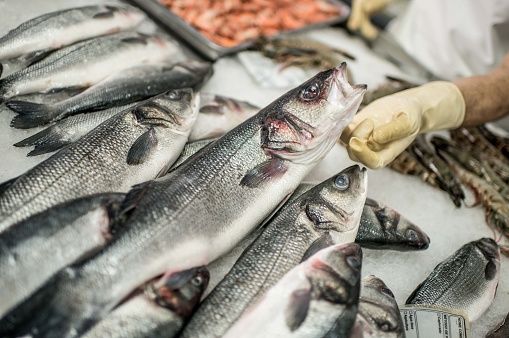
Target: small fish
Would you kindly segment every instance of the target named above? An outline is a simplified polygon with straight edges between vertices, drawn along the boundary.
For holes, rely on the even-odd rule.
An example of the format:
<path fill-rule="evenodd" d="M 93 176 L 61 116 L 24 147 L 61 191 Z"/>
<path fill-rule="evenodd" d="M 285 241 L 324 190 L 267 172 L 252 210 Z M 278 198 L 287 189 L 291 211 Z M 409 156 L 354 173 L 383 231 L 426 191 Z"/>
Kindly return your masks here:
<path fill-rule="evenodd" d="M 189 60 L 170 65 L 143 65 L 121 70 L 111 75 L 102 81 L 82 92 L 65 100 L 52 104 L 43 104 L 25 101 L 11 100 L 6 102 L 7 107 L 19 114 L 12 119 L 10 126 L 24 128 L 34 127 L 57 121 L 69 116 L 75 115 L 84 112 L 89 112 L 137 102 L 169 90 L 190 87 L 197 92 L 212 74 L 212 68 L 210 62 L 193 61 Z"/>
<path fill-rule="evenodd" d="M 27 21 L 10 31 L 4 36 L 0 38 L 0 62 L 29 64 L 42 58 L 50 52 L 76 42 L 103 35 L 134 28 L 139 25 L 145 17 L 144 13 L 131 6 L 125 5 L 94 5 L 67 9 L 42 15 Z"/>
<path fill-rule="evenodd" d="M 35 215 L 0 234 L 0 270 L 2 274 L 0 281 L 0 288 L 9 291 L 0 293 L 0 317 L 31 294 L 60 269 L 100 249 L 110 240 L 112 225 L 116 218 L 116 214 L 125 196 L 124 194 L 107 193 L 98 195 L 92 195 L 62 203 L 54 207 Z"/>
<path fill-rule="evenodd" d="M 144 292 L 127 300 L 116 308 L 102 320 L 81 337 L 86 338 L 125 338 L 148 337 L 157 338 L 162 337 L 171 338 L 177 335 L 187 318 L 192 314 L 208 284 L 209 278 L 209 272 L 204 268 L 198 268 L 170 276 L 163 276 L 162 280 L 157 279 L 146 286 Z"/>
<path fill-rule="evenodd" d="M 258 302 L 248 309 L 223 337 L 225 338 L 250 337 L 349 337 L 357 312 L 360 288 L 360 274 L 362 255 L 360 245 L 353 243 L 335 245 L 321 250 L 291 270 L 260 298 Z"/>
<path fill-rule="evenodd" d="M 0 232 L 12 225 L 37 213 L 65 201 L 89 194 L 112 191 L 119 192 L 127 192 L 131 186 L 154 178 L 160 173 L 166 172 L 168 168 L 179 155 L 186 142 L 198 109 L 195 94 L 189 89 L 173 90 L 150 99 L 132 108 L 118 113 L 76 142 L 61 150 L 18 177 L 6 182 L 0 186 Z"/>
<path fill-rule="evenodd" d="M 359 229 L 355 241 L 363 247 L 374 249 L 386 249 L 402 251 L 428 249 L 430 240 L 423 230 L 402 216 L 396 211 L 369 198 L 367 198 L 362 214 Z"/>
<path fill-rule="evenodd" d="M 433 271 L 412 293 L 407 299 L 406 304 L 433 305 L 466 312 L 471 323 L 479 318 L 487 309 L 494 299 L 499 280 L 500 270 L 500 251 L 495 241 L 489 238 L 483 238 L 479 240 L 467 243 L 444 261 L 435 267 Z"/>
<path fill-rule="evenodd" d="M 99 37 L 62 48 L 36 63 L 24 69 L 14 73 L 0 80 L 0 102 L 17 95 L 40 92 L 45 93 L 53 91 L 73 89 L 84 89 L 101 81 L 111 74 L 136 65 L 156 63 L 179 58 L 181 54 L 181 50 L 175 43 L 156 35 L 149 36 L 131 32 L 123 32 L 115 34 Z M 14 127 L 23 128 L 23 124 L 17 125 Z"/>
<path fill-rule="evenodd" d="M 358 313 L 350 338 L 404 338 L 405 336 L 403 321 L 396 301 L 393 293 L 385 284 L 382 280 L 372 275 L 364 277 L 361 281 L 361 290 L 358 308 Z"/>
<path fill-rule="evenodd" d="M 356 165 L 347 168 L 286 204 L 266 226 L 264 230 L 242 254 L 227 274 L 202 303 L 182 333 L 181 337 L 222 337 L 248 307 L 252 305 L 270 288 L 292 268 L 321 248 L 334 244 L 353 242 L 359 225 L 359 221 L 367 191 L 367 170 Z"/>
<path fill-rule="evenodd" d="M 301 85 L 289 91 L 246 121 L 163 177 L 134 187 L 127 196 L 123 209 L 128 218 L 120 227 L 114 241 L 91 259 L 63 270 L 32 297 L 9 313 L 0 323 L 0 335 L 17 335 L 31 334 L 40 337 L 67 337 L 79 334 L 101 319 L 138 286 L 163 273 L 175 273 L 208 264 L 230 250 L 265 219 L 297 186 L 337 141 L 341 132 L 352 119 L 366 89 L 365 85 L 351 86 L 346 80 L 346 63 L 338 67 L 319 73 Z"/>

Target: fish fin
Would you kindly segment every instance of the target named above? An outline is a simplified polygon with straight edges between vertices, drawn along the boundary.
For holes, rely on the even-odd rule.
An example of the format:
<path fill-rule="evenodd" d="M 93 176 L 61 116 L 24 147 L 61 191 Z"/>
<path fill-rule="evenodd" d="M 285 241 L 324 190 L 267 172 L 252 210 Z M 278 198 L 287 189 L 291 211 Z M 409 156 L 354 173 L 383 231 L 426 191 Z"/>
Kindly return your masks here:
<path fill-rule="evenodd" d="M 365 201 L 365 206 L 374 207 L 379 207 L 380 205 L 377 201 L 368 197 L 367 197 Z"/>
<path fill-rule="evenodd" d="M 274 157 L 256 166 L 252 169 L 248 171 L 242 179 L 240 183 L 241 186 L 246 186 L 251 188 L 262 187 L 266 184 L 269 180 L 282 177 L 288 169 L 283 159 Z"/>
<path fill-rule="evenodd" d="M 311 298 L 311 289 L 298 289 L 293 291 L 291 295 L 285 311 L 285 316 L 286 322 L 291 332 L 292 332 L 299 328 L 304 321 L 307 316 L 308 311 L 310 306 Z"/>
<path fill-rule="evenodd" d="M 149 186 L 152 181 L 147 181 L 140 184 L 134 185 L 128 193 L 127 193 L 118 213 L 119 224 L 123 224 L 124 221 L 128 218 L 131 213 L 136 207 L 147 191 Z M 112 234 L 117 230 L 116 224 L 111 230 Z"/>
<path fill-rule="evenodd" d="M 13 178 L 1 183 L 0 186 L 0 195 L 2 195 L 4 191 L 6 191 L 14 182 L 18 177 L 14 177 L 16 178 Z"/>
<path fill-rule="evenodd" d="M 150 155 L 156 147 L 158 143 L 154 128 L 150 128 L 149 130 L 136 139 L 129 151 L 127 155 L 127 163 L 130 165 L 138 165 L 143 163 L 148 159 Z"/>
<path fill-rule="evenodd" d="M 54 50 L 50 48 L 46 49 L 45 49 L 25 54 L 17 58 L 16 57 L 16 62 L 22 63 L 23 64 L 30 65 L 42 59 L 52 52 Z"/>
<path fill-rule="evenodd" d="M 201 107 L 200 108 L 199 112 L 203 114 L 224 115 L 224 110 L 222 106 L 216 105 L 211 105 L 213 104 L 209 105 L 205 105 Z"/>
<path fill-rule="evenodd" d="M 48 91 L 47 94 L 53 94 L 65 92 L 68 96 L 74 96 L 82 92 L 89 87 L 85 86 L 72 86 L 68 87 L 60 88 L 55 88 Z"/>
<path fill-rule="evenodd" d="M 51 126 L 29 137 L 14 144 L 14 146 L 19 147 L 30 146 L 35 145 L 34 149 L 27 154 L 27 156 L 35 156 L 45 154 L 62 148 L 67 145 L 72 143 L 72 141 L 64 139 L 54 132 Z"/>
<path fill-rule="evenodd" d="M 329 232 L 328 232 L 324 234 L 323 234 L 311 244 L 304 254 L 301 261 L 302 262 L 306 260 L 313 255 L 319 251 L 335 244 Z"/>
<path fill-rule="evenodd" d="M 92 18 L 95 19 L 99 19 L 112 18 L 114 16 L 114 12 L 113 12 L 108 7 L 106 11 L 96 13 Z"/>
<path fill-rule="evenodd" d="M 139 37 L 131 37 L 125 38 L 120 41 L 122 41 L 127 43 L 140 44 L 146 45 L 147 43 L 147 39 L 141 36 Z"/>
<path fill-rule="evenodd" d="M 46 124 L 51 122 L 55 116 L 53 116 L 51 107 L 45 104 L 41 104 L 32 102 L 24 101 L 13 100 L 6 102 L 6 106 L 13 111 L 19 114 L 12 119 L 10 125 L 15 128 L 22 129 L 26 129 L 35 127 Z"/>
<path fill-rule="evenodd" d="M 61 142 L 57 142 L 42 144 L 36 145 L 33 150 L 28 153 L 27 152 L 27 157 L 29 157 L 41 155 L 49 153 L 55 151 L 59 150 L 64 147 L 72 143 L 73 142 L 62 140 Z"/>

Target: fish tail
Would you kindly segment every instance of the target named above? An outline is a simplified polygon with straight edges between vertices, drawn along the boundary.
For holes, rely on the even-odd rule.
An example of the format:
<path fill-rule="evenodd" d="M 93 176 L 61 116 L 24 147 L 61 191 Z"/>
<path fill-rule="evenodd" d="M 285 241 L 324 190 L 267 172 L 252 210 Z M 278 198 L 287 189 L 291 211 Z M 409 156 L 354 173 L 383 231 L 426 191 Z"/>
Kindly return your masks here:
<path fill-rule="evenodd" d="M 14 144 L 14 146 L 18 147 L 35 146 L 33 150 L 28 153 L 27 156 L 35 156 L 48 153 L 59 149 L 73 142 L 66 139 L 56 132 L 53 127 L 49 127 L 37 133 Z"/>
<path fill-rule="evenodd" d="M 49 105 L 36 103 L 32 102 L 15 100 L 10 101 L 6 102 L 6 106 L 15 112 L 19 114 L 12 119 L 11 124 L 12 127 L 20 129 L 26 129 L 36 127 L 42 125 L 47 124 L 53 121 L 54 117 L 53 109 Z"/>

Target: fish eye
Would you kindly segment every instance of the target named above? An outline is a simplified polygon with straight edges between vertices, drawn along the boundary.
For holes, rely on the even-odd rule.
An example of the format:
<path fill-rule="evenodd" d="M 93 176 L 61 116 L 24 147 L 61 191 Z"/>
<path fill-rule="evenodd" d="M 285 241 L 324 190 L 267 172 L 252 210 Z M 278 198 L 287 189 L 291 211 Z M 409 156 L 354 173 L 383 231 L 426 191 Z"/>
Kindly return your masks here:
<path fill-rule="evenodd" d="M 394 330 L 393 329 L 393 325 L 389 322 L 385 321 L 381 323 L 378 323 L 379 328 L 385 332 Z"/>
<path fill-rule="evenodd" d="M 337 188 L 342 191 L 347 189 L 349 186 L 349 177 L 344 174 L 340 174 L 335 178 L 334 183 Z"/>
<path fill-rule="evenodd" d="M 354 269 L 359 269 L 361 265 L 361 263 L 358 257 L 354 256 L 350 256 L 346 258 L 346 261 L 349 266 Z"/>
<path fill-rule="evenodd" d="M 320 88 L 318 84 L 317 83 L 313 83 L 305 88 L 303 90 L 301 93 L 301 98 L 306 101 L 309 101 L 314 99 L 319 96 L 320 92 Z"/>
<path fill-rule="evenodd" d="M 385 287 L 382 287 L 380 290 L 381 293 L 392 298 L 396 298 L 395 297 L 393 293 L 391 290 Z"/>
<path fill-rule="evenodd" d="M 178 100 L 182 98 L 182 92 L 180 91 L 173 90 L 166 93 L 166 97 L 172 100 Z"/>
<path fill-rule="evenodd" d="M 409 242 L 413 243 L 417 242 L 418 238 L 417 233 L 412 229 L 408 229 L 406 233 L 406 238 Z"/>
<path fill-rule="evenodd" d="M 203 282 L 203 279 L 199 276 L 196 277 L 191 280 L 191 283 L 195 286 L 201 286 Z"/>

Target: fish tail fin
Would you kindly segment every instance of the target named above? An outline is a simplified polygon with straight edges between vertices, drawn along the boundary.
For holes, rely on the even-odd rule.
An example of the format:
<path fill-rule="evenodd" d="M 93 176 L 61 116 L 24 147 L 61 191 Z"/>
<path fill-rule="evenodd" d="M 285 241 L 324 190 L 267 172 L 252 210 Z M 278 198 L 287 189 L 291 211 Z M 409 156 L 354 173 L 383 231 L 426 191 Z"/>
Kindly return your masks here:
<path fill-rule="evenodd" d="M 53 111 L 49 105 L 36 103 L 32 102 L 15 100 L 10 101 L 6 102 L 6 106 L 10 109 L 19 114 L 19 115 L 14 117 L 11 122 L 11 126 L 15 128 L 22 129 L 26 129 L 31 128 L 50 123 L 54 117 Z"/>
<path fill-rule="evenodd" d="M 66 139 L 56 132 L 52 126 L 41 131 L 14 144 L 14 146 L 18 147 L 35 146 L 33 150 L 28 153 L 27 156 L 35 156 L 45 154 L 59 149 L 73 142 L 67 139 Z"/>

